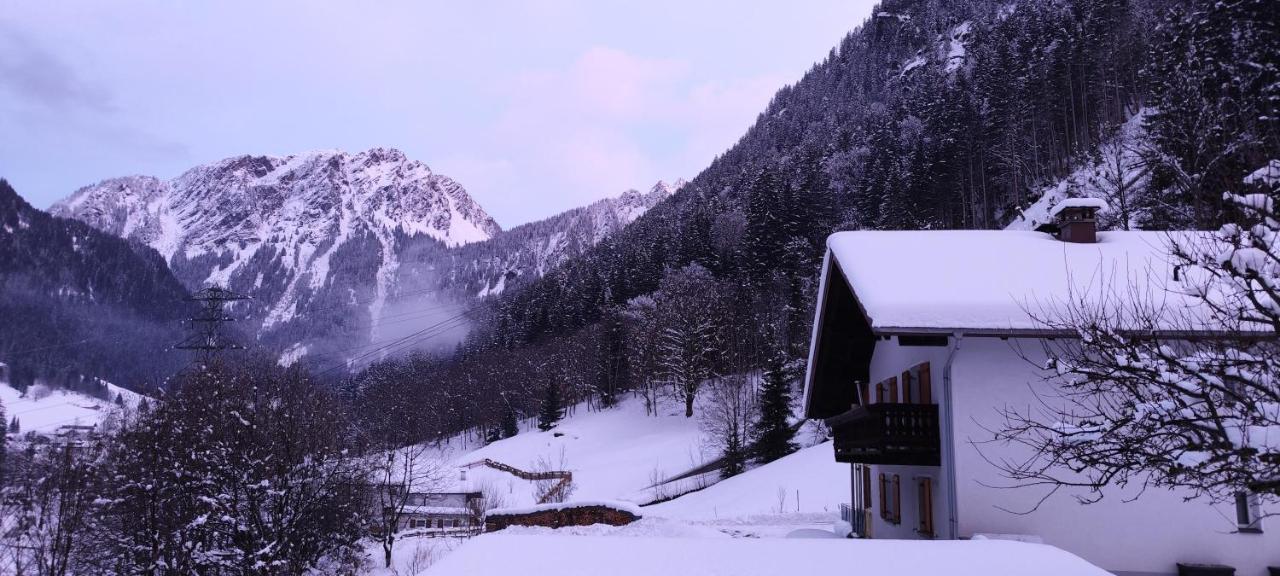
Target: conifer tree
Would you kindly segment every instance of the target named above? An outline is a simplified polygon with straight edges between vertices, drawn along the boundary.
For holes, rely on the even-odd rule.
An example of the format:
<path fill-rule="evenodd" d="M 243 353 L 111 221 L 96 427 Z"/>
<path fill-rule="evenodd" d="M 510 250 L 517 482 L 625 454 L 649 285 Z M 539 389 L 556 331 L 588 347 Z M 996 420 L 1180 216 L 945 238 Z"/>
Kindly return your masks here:
<path fill-rule="evenodd" d="M 550 382 L 544 389 L 544 395 L 540 407 L 538 418 L 538 428 L 543 431 L 548 431 L 554 427 L 563 417 L 563 405 L 560 391 L 558 386 L 554 382 Z"/>
<path fill-rule="evenodd" d="M 500 430 L 503 438 L 510 438 L 516 436 L 519 432 L 518 418 L 513 408 L 508 404 L 502 420 Z"/>
<path fill-rule="evenodd" d="M 761 390 L 759 416 L 753 430 L 755 455 L 760 463 L 766 463 L 782 457 L 795 451 L 797 447 L 792 440 L 794 433 L 788 420 L 791 413 L 791 394 L 786 372 L 785 355 L 775 351 L 767 358 L 763 371 L 763 384 Z"/>

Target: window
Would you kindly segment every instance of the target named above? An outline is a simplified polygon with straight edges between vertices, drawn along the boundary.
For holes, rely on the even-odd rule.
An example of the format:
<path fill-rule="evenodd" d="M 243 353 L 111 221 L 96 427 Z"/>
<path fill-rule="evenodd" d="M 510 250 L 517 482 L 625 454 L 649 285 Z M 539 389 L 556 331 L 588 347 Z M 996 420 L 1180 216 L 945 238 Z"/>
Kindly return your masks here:
<path fill-rule="evenodd" d="M 891 476 L 881 473 L 879 477 L 880 507 L 880 517 L 890 523 L 897 524 L 901 523 L 901 510 L 900 477 L 896 474 Z"/>
<path fill-rule="evenodd" d="M 898 381 L 897 377 L 891 377 L 882 381 L 876 385 L 876 403 L 898 403 Z"/>
<path fill-rule="evenodd" d="M 888 484 L 886 474 L 880 473 L 878 477 L 878 487 L 879 501 L 880 517 L 886 521 L 891 517 L 888 505 Z"/>
<path fill-rule="evenodd" d="M 899 475 L 894 474 L 892 478 L 892 487 L 893 491 L 892 498 L 893 517 L 891 521 L 895 524 L 901 524 L 901 500 L 900 479 Z"/>
<path fill-rule="evenodd" d="M 915 379 L 918 391 L 915 397 L 917 403 L 924 404 L 932 404 L 931 377 L 930 366 L 927 362 L 919 365 L 915 368 L 917 375 Z"/>
<path fill-rule="evenodd" d="M 862 477 L 863 507 L 869 510 L 872 506 L 871 483 L 871 473 L 870 466 L 863 464 L 865 465 L 861 465 L 862 471 Z"/>
<path fill-rule="evenodd" d="M 934 537 L 933 514 L 932 483 L 932 478 L 925 477 L 919 479 L 917 483 L 917 490 L 919 521 L 917 532 L 923 536 Z"/>
<path fill-rule="evenodd" d="M 914 404 L 932 404 L 930 365 L 926 362 L 913 367 L 902 373 L 903 402 Z"/>
<path fill-rule="evenodd" d="M 1238 529 L 1242 532 L 1261 532 L 1261 510 L 1259 498 L 1256 494 L 1242 493 L 1236 494 L 1236 508 Z"/>
<path fill-rule="evenodd" d="M 435 528 L 440 529 L 444 527 L 444 520 L 441 518 L 437 518 L 435 522 Z"/>

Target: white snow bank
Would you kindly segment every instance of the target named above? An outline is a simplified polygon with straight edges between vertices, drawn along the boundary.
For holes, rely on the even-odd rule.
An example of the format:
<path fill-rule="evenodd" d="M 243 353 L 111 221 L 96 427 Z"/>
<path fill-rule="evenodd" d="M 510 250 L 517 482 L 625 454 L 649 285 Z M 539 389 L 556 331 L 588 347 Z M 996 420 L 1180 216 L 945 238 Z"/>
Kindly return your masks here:
<path fill-rule="evenodd" d="M 878 333 L 920 330 L 1043 330 L 1042 320 L 1065 310 L 1069 302 L 1091 309 L 1121 307 L 1139 297 L 1164 306 L 1162 321 L 1175 322 L 1206 315 L 1199 300 L 1173 291 L 1182 287 L 1174 280 L 1168 254 L 1170 239 L 1192 246 L 1203 236 L 1193 232 L 1100 232 L 1097 243 L 1066 243 L 1044 233 L 1013 231 L 858 231 L 834 233 L 827 242 L 831 254 Z M 1187 328 L 1182 323 L 1169 328 Z"/>
<path fill-rule="evenodd" d="M 896 540 L 690 538 L 586 536 L 506 533 L 502 532 L 475 537 L 427 571 L 430 575 L 508 576 L 512 574 L 555 574 L 562 576 L 609 574 L 613 576 L 676 574 L 687 576 L 761 576 L 847 572 L 863 574 L 988 576 L 1036 574 L 1040 576 L 1107 576 L 1106 572 L 1073 555 L 1051 546 L 1003 541 L 930 541 Z"/>
<path fill-rule="evenodd" d="M 638 517 L 644 516 L 640 508 L 635 503 L 612 500 L 577 500 L 572 502 L 554 503 L 549 503 L 533 506 L 495 509 L 488 512 L 488 516 L 530 514 L 547 511 L 589 507 L 605 507 L 626 512 Z"/>
<path fill-rule="evenodd" d="M 829 512 L 834 518 L 840 502 L 846 502 L 851 493 L 848 465 L 835 462 L 832 443 L 828 441 L 802 450 L 775 461 L 722 481 L 699 491 L 690 493 L 670 501 L 643 508 L 652 515 L 686 519 L 710 520 L 784 514 Z"/>

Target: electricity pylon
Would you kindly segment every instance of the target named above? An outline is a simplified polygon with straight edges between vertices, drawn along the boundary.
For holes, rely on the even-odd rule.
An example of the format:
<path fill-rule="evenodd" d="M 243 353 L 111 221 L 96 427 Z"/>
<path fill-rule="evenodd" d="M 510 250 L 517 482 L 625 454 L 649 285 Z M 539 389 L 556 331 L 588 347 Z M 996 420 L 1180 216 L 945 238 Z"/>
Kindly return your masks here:
<path fill-rule="evenodd" d="M 222 324 L 236 320 L 225 312 L 224 307 L 227 302 L 250 299 L 248 297 L 217 286 L 212 286 L 196 292 L 186 300 L 200 303 L 201 309 L 197 316 L 190 318 L 192 333 L 174 348 L 196 351 L 196 362 L 207 365 L 219 351 L 245 349 L 222 332 Z"/>

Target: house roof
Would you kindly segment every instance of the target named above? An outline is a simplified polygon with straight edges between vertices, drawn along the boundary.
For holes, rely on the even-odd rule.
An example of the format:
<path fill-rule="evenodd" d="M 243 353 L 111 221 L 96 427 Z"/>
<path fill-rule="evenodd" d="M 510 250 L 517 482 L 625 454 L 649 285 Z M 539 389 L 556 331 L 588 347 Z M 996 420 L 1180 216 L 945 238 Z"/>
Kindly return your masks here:
<path fill-rule="evenodd" d="M 831 261 L 846 280 L 875 334 L 940 333 L 956 331 L 1016 334 L 1045 331 L 1045 319 L 1077 306 L 1123 309 L 1131 303 L 1158 307 L 1166 314 L 1169 329 L 1186 329 L 1188 317 L 1201 317 L 1203 302 L 1172 290 L 1177 285 L 1168 255 L 1169 242 L 1191 240 L 1190 233 L 1142 232 L 1100 232 L 1097 243 L 1067 243 L 1040 232 L 1004 231 L 856 231 L 835 233 L 827 239 Z"/>

